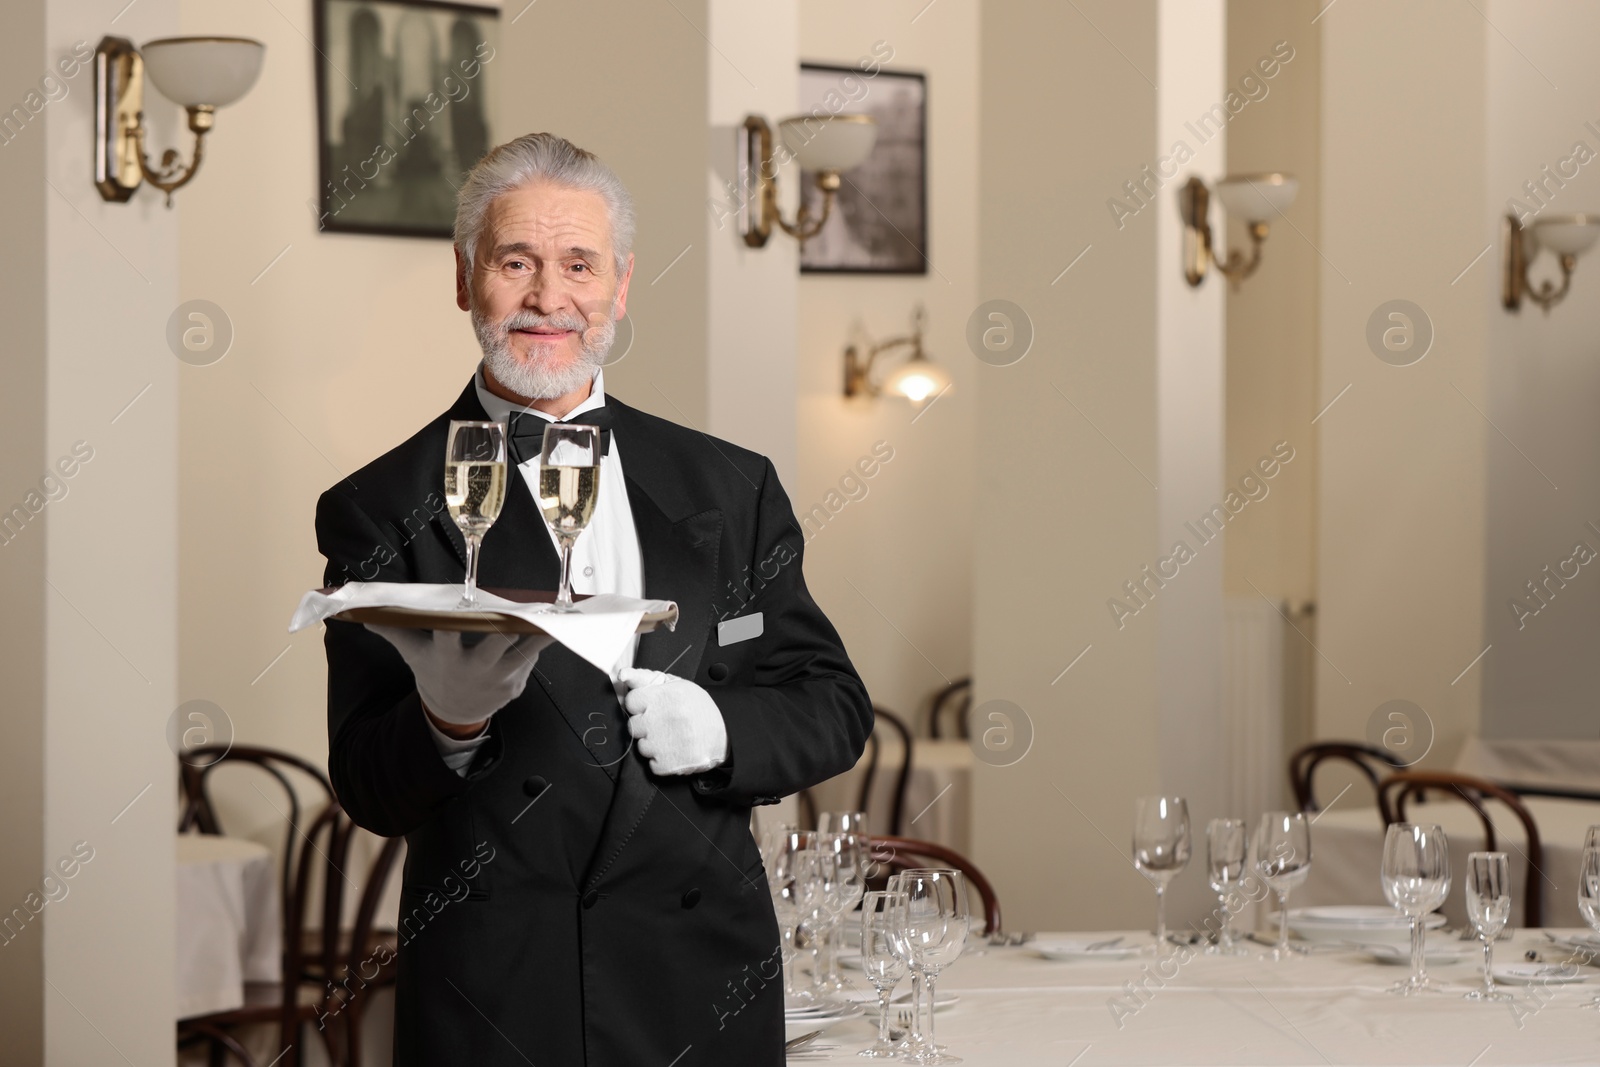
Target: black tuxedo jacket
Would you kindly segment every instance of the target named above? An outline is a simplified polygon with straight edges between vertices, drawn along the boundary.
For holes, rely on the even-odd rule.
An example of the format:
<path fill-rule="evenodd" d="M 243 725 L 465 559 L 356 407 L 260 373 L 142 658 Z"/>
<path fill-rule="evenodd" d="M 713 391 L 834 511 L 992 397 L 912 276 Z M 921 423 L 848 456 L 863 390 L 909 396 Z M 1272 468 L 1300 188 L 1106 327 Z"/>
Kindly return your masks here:
<path fill-rule="evenodd" d="M 721 768 L 693 777 L 656 777 L 620 728 L 615 695 L 605 675 L 557 644 L 542 653 L 524 693 L 492 718 L 488 736 L 464 778 L 444 765 L 428 730 L 409 668 L 387 642 L 353 623 L 328 622 L 330 773 L 342 804 L 357 823 L 376 833 L 408 839 L 401 912 L 395 1063 L 406 1065 L 780 1066 L 784 1059 L 779 938 L 759 851 L 749 831 L 751 805 L 774 800 L 852 768 L 872 727 L 870 700 L 834 629 L 808 593 L 800 571 L 803 538 L 773 466 L 762 456 L 608 399 L 642 554 L 645 595 L 679 604 L 678 626 L 640 636 L 635 664 L 689 678 L 709 690 L 726 722 L 730 757 Z M 315 524 L 330 586 L 353 580 L 456 583 L 464 576 L 464 545 L 443 504 L 441 475 L 448 422 L 486 417 L 470 383 L 450 411 L 319 498 Z M 479 581 L 486 587 L 554 589 L 559 563 L 529 491 L 514 472 L 502 514 L 483 542 Z M 757 612 L 764 616 L 761 636 L 721 647 L 716 623 Z"/>

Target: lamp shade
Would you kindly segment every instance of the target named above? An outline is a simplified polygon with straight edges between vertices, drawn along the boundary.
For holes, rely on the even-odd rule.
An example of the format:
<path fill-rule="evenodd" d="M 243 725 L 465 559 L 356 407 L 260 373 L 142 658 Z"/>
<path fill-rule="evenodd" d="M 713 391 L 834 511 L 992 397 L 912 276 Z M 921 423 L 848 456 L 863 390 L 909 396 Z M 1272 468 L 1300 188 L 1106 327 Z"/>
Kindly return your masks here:
<path fill-rule="evenodd" d="M 1546 248 L 1558 256 L 1571 255 L 1576 257 L 1588 250 L 1600 236 L 1600 215 L 1565 215 L 1537 221 L 1531 229 L 1531 235 L 1535 238 L 1538 247 Z"/>
<path fill-rule="evenodd" d="M 885 394 L 900 396 L 919 404 L 944 390 L 951 382 L 948 373 L 935 363 L 923 357 L 914 357 L 896 369 L 883 383 L 882 390 Z"/>
<path fill-rule="evenodd" d="M 1224 177 L 1214 187 L 1215 194 L 1229 214 L 1248 223 L 1268 221 L 1291 205 L 1298 190 L 1298 180 L 1290 175 L 1279 173 L 1265 173 Z"/>
<path fill-rule="evenodd" d="M 260 72 L 264 54 L 264 44 L 251 39 L 232 37 L 172 37 L 147 42 L 140 50 L 148 79 L 162 94 L 175 103 L 187 107 L 207 106 L 222 107 L 237 101 L 253 86 Z"/>
<path fill-rule="evenodd" d="M 876 121 L 869 116 L 854 114 L 796 116 L 779 122 L 779 132 L 785 144 L 794 154 L 802 169 L 810 171 L 843 171 L 856 167 L 870 155 L 876 136 Z"/>

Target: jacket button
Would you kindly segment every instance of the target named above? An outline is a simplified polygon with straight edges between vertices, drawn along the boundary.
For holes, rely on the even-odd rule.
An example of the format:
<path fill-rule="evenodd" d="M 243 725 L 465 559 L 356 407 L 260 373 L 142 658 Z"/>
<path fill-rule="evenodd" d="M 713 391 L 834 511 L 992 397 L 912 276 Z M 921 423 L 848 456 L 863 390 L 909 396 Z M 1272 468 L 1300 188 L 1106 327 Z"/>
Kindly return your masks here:
<path fill-rule="evenodd" d="M 584 909 L 590 909 L 596 904 L 599 898 L 598 892 L 592 890 L 584 895 L 581 902 Z"/>
<path fill-rule="evenodd" d="M 681 904 L 684 909 L 692 909 L 699 903 L 702 894 L 700 888 L 692 888 L 683 894 Z"/>
<path fill-rule="evenodd" d="M 541 776 L 534 775 L 527 778 L 523 784 L 523 790 L 529 797 L 536 798 L 547 789 L 549 784 L 545 778 Z"/>
<path fill-rule="evenodd" d="M 721 682 L 726 680 L 730 673 L 729 667 L 724 663 L 712 663 L 708 669 L 709 678 L 713 681 Z"/>

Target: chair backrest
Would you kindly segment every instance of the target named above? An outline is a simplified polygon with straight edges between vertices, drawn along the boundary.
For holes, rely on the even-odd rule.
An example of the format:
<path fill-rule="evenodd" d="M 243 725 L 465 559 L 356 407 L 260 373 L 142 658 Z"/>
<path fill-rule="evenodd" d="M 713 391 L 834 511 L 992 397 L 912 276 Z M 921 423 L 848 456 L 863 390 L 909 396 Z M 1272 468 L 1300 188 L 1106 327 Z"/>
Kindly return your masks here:
<path fill-rule="evenodd" d="M 286 919 L 293 885 L 298 866 L 296 844 L 307 836 L 308 828 L 336 798 L 329 779 L 321 769 L 294 754 L 264 747 L 215 745 L 197 747 L 186 752 L 180 761 L 180 808 L 179 833 L 225 834 L 212 793 L 211 775 L 220 767 L 250 766 L 260 771 L 264 780 L 278 795 L 277 800 L 253 781 L 252 788 L 285 820 L 280 883 L 280 899 Z M 315 799 L 308 805 L 303 804 L 295 782 L 309 783 L 309 791 Z"/>
<path fill-rule="evenodd" d="M 952 849 L 934 842 L 896 836 L 872 835 L 872 858 L 879 869 L 875 877 L 868 880 L 872 888 L 882 889 L 890 874 L 908 869 L 932 867 L 946 867 L 962 871 L 970 888 L 980 896 L 984 911 L 984 936 L 992 935 L 1001 929 L 1001 906 L 992 884 L 971 860 Z"/>
<path fill-rule="evenodd" d="M 954 736 L 966 740 L 970 735 L 968 716 L 972 701 L 972 680 L 970 676 L 957 679 L 936 692 L 932 699 L 929 714 L 929 737 L 939 740 L 942 736 L 942 724 L 947 717 L 954 715 Z"/>
<path fill-rule="evenodd" d="M 1391 754 L 1380 748 L 1359 742 L 1336 742 L 1314 742 L 1297 750 L 1290 758 L 1288 767 L 1290 783 L 1298 809 L 1304 812 L 1316 812 L 1321 810 L 1313 794 L 1313 776 L 1318 765 L 1330 759 L 1350 763 L 1360 770 L 1376 791 L 1382 775 L 1404 769 L 1404 765 Z"/>
<path fill-rule="evenodd" d="M 867 811 L 879 765 L 882 747 L 876 735 L 881 726 L 891 729 L 900 737 L 902 758 L 895 779 L 887 828 L 890 834 L 899 834 L 902 829 L 913 757 L 914 737 L 906 722 L 888 709 L 874 704 L 874 730 L 867 747 L 868 760 L 861 778 L 857 810 Z M 814 819 L 806 825 L 816 825 Z"/>
<path fill-rule="evenodd" d="M 1486 851 L 1497 851 L 1497 835 L 1485 802 L 1492 799 L 1502 804 L 1514 814 L 1523 825 L 1526 841 L 1526 859 L 1528 866 L 1523 896 L 1525 928 L 1542 927 L 1543 865 L 1544 861 L 1542 842 L 1534 817 L 1515 793 L 1493 782 L 1453 772 L 1405 770 L 1394 773 L 1383 780 L 1378 787 L 1379 808 L 1386 825 L 1407 821 L 1406 806 L 1410 800 L 1424 801 L 1430 794 L 1463 800 L 1477 815 L 1483 828 Z"/>

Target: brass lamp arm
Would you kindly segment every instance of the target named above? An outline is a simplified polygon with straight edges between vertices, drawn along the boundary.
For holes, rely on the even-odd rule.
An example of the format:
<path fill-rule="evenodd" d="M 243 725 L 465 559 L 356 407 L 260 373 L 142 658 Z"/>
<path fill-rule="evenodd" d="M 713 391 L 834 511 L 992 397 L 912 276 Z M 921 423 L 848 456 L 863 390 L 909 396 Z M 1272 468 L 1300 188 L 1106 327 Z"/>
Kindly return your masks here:
<path fill-rule="evenodd" d="M 1570 254 L 1564 254 L 1559 257 L 1561 272 L 1561 283 L 1558 289 L 1548 278 L 1542 281 L 1536 289 L 1528 275 L 1529 265 L 1525 258 L 1523 264 L 1523 280 L 1524 294 L 1547 312 L 1567 295 L 1577 258 Z"/>
<path fill-rule="evenodd" d="M 1268 234 L 1268 225 L 1265 221 L 1251 222 L 1248 227 L 1251 239 L 1251 255 L 1247 261 L 1237 249 L 1230 250 L 1225 262 L 1218 261 L 1210 241 L 1209 226 L 1205 233 L 1205 242 L 1207 253 L 1219 272 L 1229 279 L 1231 285 L 1236 291 L 1243 279 L 1250 277 L 1259 266 L 1262 256 L 1262 246 Z"/>
<path fill-rule="evenodd" d="M 877 357 L 887 350 L 902 346 L 912 346 L 916 354 L 921 352 L 921 337 L 919 333 L 890 339 L 870 346 L 863 359 L 855 345 L 851 345 L 846 349 L 845 392 L 846 397 L 861 395 L 877 396 L 880 390 L 870 379 L 870 373 Z"/>
<path fill-rule="evenodd" d="M 172 194 L 195 177 L 203 158 L 204 137 L 213 124 L 214 109 L 206 106 L 188 107 L 190 129 L 194 134 L 194 145 L 190 162 L 181 166 L 181 157 L 176 149 L 169 148 L 163 152 L 159 169 L 151 166 L 145 148 L 145 127 L 142 111 L 133 130 L 135 150 L 142 175 L 152 186 L 166 193 L 166 207 L 172 207 Z"/>

